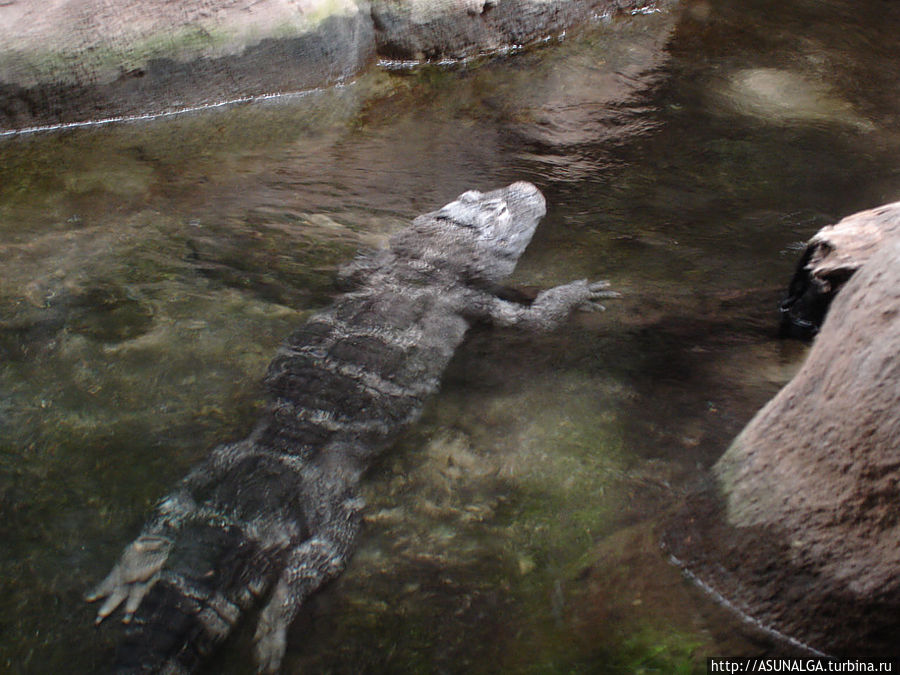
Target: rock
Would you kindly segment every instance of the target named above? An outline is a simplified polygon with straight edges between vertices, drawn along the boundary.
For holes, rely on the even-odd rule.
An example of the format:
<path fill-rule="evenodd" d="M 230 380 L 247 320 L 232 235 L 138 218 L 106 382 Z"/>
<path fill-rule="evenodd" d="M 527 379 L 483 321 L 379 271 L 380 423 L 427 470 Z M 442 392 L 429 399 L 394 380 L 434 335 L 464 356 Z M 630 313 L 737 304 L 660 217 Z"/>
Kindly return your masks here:
<path fill-rule="evenodd" d="M 402 60 L 438 60 L 448 58 L 454 59 L 530 43 L 545 37 L 558 35 L 571 26 L 596 16 L 613 12 L 635 9 L 643 3 L 634 0 L 373 0 L 372 13 L 375 24 L 378 53 L 386 58 Z"/>
<path fill-rule="evenodd" d="M 900 632 L 896 618 L 900 609 L 900 510 L 897 503 L 900 468 L 900 236 L 882 231 L 880 244 L 863 247 L 868 258 L 835 299 L 805 364 L 791 382 L 753 418 L 714 467 L 715 485 L 709 492 L 698 496 L 670 524 L 664 541 L 676 558 L 741 611 L 786 636 L 833 655 L 898 656 Z M 858 225 L 881 222 L 898 208 L 893 205 L 854 216 Z M 830 232 L 841 232 L 841 223 Z"/>
<path fill-rule="evenodd" d="M 873 129 L 872 123 L 857 112 L 849 101 L 842 99 L 818 78 L 799 71 L 771 68 L 748 68 L 735 71 L 713 88 L 712 93 L 724 108 L 736 113 L 756 118 L 770 124 L 834 124 L 864 131 Z"/>
<path fill-rule="evenodd" d="M 55 0 L 46 3 L 20 2 L 0 7 L 0 130 L 113 117 L 152 114 L 228 100 L 280 92 L 293 92 L 331 84 L 356 73 L 374 58 L 373 28 L 367 3 L 350 0 L 123 0 L 112 5 L 104 0 Z"/>
<path fill-rule="evenodd" d="M 900 235 L 900 201 L 848 216 L 836 224 L 824 227 L 809 240 L 781 305 L 782 321 L 781 334 L 807 339 L 816 334 L 835 295 L 863 263 L 869 259 L 887 237 Z"/>
<path fill-rule="evenodd" d="M 155 115 L 206 105 L 327 86 L 354 76 L 378 55 L 391 59 L 436 59 L 465 56 L 526 44 L 561 32 L 592 17 L 637 8 L 639 0 L 376 0 L 372 6 L 365 0 L 122 0 L 112 5 L 104 0 L 54 0 L 43 3 L 29 2 L 0 3 L 0 133 L 29 127 L 76 123 L 101 119 Z"/>

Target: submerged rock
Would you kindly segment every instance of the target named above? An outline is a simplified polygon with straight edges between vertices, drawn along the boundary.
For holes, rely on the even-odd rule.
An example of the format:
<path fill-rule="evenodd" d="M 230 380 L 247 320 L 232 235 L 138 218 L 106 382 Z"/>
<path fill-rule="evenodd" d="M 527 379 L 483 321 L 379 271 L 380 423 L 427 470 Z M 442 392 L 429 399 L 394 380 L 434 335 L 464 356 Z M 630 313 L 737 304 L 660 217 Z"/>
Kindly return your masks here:
<path fill-rule="evenodd" d="M 792 123 L 811 124 L 820 123 L 846 125 L 862 130 L 869 130 L 873 125 L 857 113 L 850 102 L 840 97 L 824 84 L 801 73 L 785 69 L 767 68 L 749 68 L 739 70 L 733 73 L 715 89 L 715 93 L 727 107 L 737 113 L 765 120 L 774 124 L 787 124 Z"/>
<path fill-rule="evenodd" d="M 900 201 L 851 215 L 834 225 L 824 227 L 809 240 L 789 286 L 787 294 L 781 304 L 782 319 L 781 334 L 804 338 L 812 337 L 819 330 L 834 296 L 850 278 L 879 248 L 886 238 L 900 235 Z"/>
<path fill-rule="evenodd" d="M 804 366 L 790 383 L 755 416 L 714 467 L 715 486 L 674 519 L 665 538 L 669 549 L 683 564 L 744 613 L 792 639 L 833 655 L 898 656 L 900 632 L 896 618 L 900 609 L 900 519 L 897 507 L 897 486 L 900 480 L 900 296 L 900 236 L 886 237 L 838 295 Z"/>

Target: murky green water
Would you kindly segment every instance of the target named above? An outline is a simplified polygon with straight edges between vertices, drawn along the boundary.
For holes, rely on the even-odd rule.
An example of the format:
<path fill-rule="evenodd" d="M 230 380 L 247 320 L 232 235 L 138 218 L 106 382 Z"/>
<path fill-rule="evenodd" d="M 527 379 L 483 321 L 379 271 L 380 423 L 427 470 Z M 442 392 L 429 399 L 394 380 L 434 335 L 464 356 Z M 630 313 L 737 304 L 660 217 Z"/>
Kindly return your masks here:
<path fill-rule="evenodd" d="M 82 593 L 105 574 L 161 494 L 215 443 L 245 434 L 260 400 L 259 378 L 279 342 L 304 316 L 332 298 L 331 273 L 361 245 L 374 245 L 414 215 L 444 203 L 466 189 L 531 179 L 546 193 L 551 209 L 513 279 L 522 286 L 545 286 L 576 278 L 608 278 L 625 294 L 604 313 L 579 315 L 552 336 L 478 330 L 461 350 L 422 420 L 374 470 L 367 487 L 368 521 L 359 551 L 345 576 L 313 600 L 292 631 L 285 672 L 591 672 L 693 672 L 707 655 L 777 653 L 780 647 L 751 630 L 681 579 L 657 549 L 653 525 L 707 469 L 751 415 L 788 379 L 804 355 L 801 346 L 776 340 L 774 307 L 794 263 L 793 245 L 844 214 L 900 198 L 898 77 L 900 10 L 885 1 L 691 2 L 675 14 L 651 14 L 570 34 L 561 44 L 460 68 L 370 73 L 344 89 L 148 122 L 0 140 L 0 667 L 22 673 L 94 673 L 110 661 L 118 628 L 95 629 Z M 209 672 L 252 673 L 246 629 Z"/>

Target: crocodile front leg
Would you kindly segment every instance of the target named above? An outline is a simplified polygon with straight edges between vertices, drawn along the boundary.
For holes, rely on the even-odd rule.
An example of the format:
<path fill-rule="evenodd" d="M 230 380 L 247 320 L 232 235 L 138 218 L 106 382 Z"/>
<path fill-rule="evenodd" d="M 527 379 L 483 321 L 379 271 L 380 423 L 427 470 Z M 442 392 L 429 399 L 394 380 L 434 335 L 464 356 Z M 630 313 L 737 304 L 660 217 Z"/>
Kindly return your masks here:
<path fill-rule="evenodd" d="M 576 309 L 591 311 L 604 311 L 605 307 L 599 301 L 605 298 L 621 297 L 619 293 L 609 290 L 609 281 L 595 281 L 579 280 L 542 291 L 530 305 L 524 305 L 502 299 L 486 292 L 474 292 L 467 296 L 464 314 L 475 319 L 486 319 L 498 326 L 519 326 L 540 331 L 552 330 L 558 326 Z"/>

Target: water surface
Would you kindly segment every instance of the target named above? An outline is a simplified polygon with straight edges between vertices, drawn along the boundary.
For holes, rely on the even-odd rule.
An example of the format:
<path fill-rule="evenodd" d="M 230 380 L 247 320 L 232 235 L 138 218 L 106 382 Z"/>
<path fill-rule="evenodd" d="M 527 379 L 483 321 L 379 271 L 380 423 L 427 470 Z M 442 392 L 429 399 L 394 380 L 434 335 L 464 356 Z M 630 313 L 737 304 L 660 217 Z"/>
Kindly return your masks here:
<path fill-rule="evenodd" d="M 304 316 L 333 298 L 332 273 L 360 247 L 377 245 L 409 219 L 468 190 L 530 179 L 546 193 L 550 209 L 512 282 L 539 288 L 578 278 L 607 278 L 625 295 L 602 314 L 580 314 L 550 336 L 478 328 L 457 355 L 423 418 L 378 465 L 366 485 L 367 523 L 358 553 L 343 578 L 313 599 L 291 632 L 285 672 L 703 672 L 705 655 L 778 654 L 783 647 L 735 618 L 681 577 L 658 550 L 654 525 L 705 473 L 756 409 L 786 382 L 803 358 L 803 346 L 777 341 L 775 308 L 796 257 L 796 243 L 848 213 L 900 198 L 896 95 L 900 10 L 884 2 L 688 2 L 678 12 L 644 14 L 571 32 L 563 40 L 508 57 L 401 72 L 371 71 L 344 88 L 165 119 L 7 138 L 0 141 L 0 662 L 10 672 L 95 672 L 111 660 L 118 627 L 96 629 L 82 593 L 105 574 L 161 495 L 214 444 L 247 433 L 261 400 L 260 379 L 279 342 Z M 246 629 L 209 672 L 252 672 Z"/>

